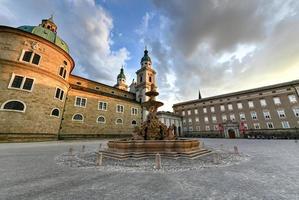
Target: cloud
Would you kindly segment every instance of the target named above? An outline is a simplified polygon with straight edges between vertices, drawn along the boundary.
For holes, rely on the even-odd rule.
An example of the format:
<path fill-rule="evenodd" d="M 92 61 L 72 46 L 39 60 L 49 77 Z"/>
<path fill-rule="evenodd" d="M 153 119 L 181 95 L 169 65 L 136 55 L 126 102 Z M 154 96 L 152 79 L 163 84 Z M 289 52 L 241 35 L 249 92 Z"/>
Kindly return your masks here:
<path fill-rule="evenodd" d="M 1 0 L 1 11 L 4 10 L 0 16 L 0 23 L 2 24 L 18 26 L 26 24 L 34 25 L 38 25 L 42 18 L 46 18 L 50 16 L 50 14 L 54 13 L 54 20 L 58 27 L 58 34 L 64 39 L 70 47 L 71 56 L 75 59 L 76 65 L 74 73 L 109 84 L 113 85 L 120 68 L 126 61 L 130 59 L 130 52 L 124 47 L 120 48 L 114 51 L 111 48 L 113 43 L 111 35 L 113 27 L 113 19 L 104 8 L 96 4 L 94 0 L 73 0 L 51 1 L 42 0 L 40 1 L 30 0 L 15 2 L 7 0 Z M 31 24 L 33 20 L 36 24 Z M 40 14 L 44 12 L 44 16 Z"/>
<path fill-rule="evenodd" d="M 187 3 L 179 0 L 165 1 L 154 0 L 158 15 L 154 17 L 160 22 L 160 26 L 149 23 L 148 29 L 159 33 L 147 38 L 143 35 L 143 39 L 149 42 L 156 60 L 160 91 L 167 91 L 167 95 L 161 94 L 161 98 L 168 104 L 167 109 L 174 103 L 197 98 L 199 88 L 203 96 L 208 96 L 257 87 L 259 86 L 298 79 L 299 59 L 298 55 L 299 47 L 299 40 L 298 36 L 299 28 L 299 4 L 297 0 L 279 1 L 252 0 L 248 1 L 226 0 L 189 0 Z M 171 74 L 175 82 L 170 86 L 167 74 Z M 168 91 L 171 87 L 173 92 Z M 159 74 L 166 73 L 166 75 Z"/>

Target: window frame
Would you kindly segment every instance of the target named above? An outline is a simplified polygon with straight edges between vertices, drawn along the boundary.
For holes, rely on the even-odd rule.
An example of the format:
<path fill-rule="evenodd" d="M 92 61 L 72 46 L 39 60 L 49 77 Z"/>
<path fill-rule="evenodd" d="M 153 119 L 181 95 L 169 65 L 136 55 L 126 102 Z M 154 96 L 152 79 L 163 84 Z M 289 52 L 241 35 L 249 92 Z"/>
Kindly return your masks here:
<path fill-rule="evenodd" d="M 118 104 L 116 106 L 116 113 L 121 113 L 123 114 L 124 112 L 124 105 Z M 123 112 L 119 112 L 118 109 L 119 106 L 123 108 L 122 111 Z"/>
<path fill-rule="evenodd" d="M 118 118 L 115 120 L 115 124 L 119 125 L 123 125 L 124 123 L 122 118 Z M 123 123 L 118 123 L 116 122 L 120 119 L 122 122 Z"/>
<path fill-rule="evenodd" d="M 277 109 L 277 113 L 279 118 L 281 119 L 285 119 L 286 118 L 286 114 L 284 109 Z M 283 116 L 281 116 L 281 114 L 285 115 Z M 280 113 L 281 111 L 282 113 Z"/>
<path fill-rule="evenodd" d="M 267 128 L 268 129 L 274 129 L 274 125 L 273 122 L 266 122 Z M 270 127 L 269 126 L 270 123 L 272 126 L 272 128 Z"/>
<path fill-rule="evenodd" d="M 270 120 L 272 118 L 271 115 L 270 111 L 268 110 L 263 110 L 263 115 L 265 120 Z M 265 113 L 268 113 L 268 115 L 265 115 Z M 269 118 L 266 117 L 269 116 Z"/>
<path fill-rule="evenodd" d="M 101 124 L 106 124 L 106 120 L 105 116 L 101 115 L 99 115 L 96 119 L 96 123 Z M 105 122 L 100 122 L 98 119 L 101 117 L 103 117 L 104 121 Z"/>
<path fill-rule="evenodd" d="M 36 79 L 31 77 L 20 75 L 21 74 L 12 73 L 12 75 L 10 81 L 8 85 L 8 89 L 20 90 L 21 91 L 32 92 L 34 88 L 35 82 Z M 12 87 L 12 84 L 16 75 L 17 76 L 23 77 L 23 78 L 20 88 L 18 88 Z M 25 82 L 27 78 L 32 79 L 33 81 L 32 85 L 31 90 L 29 90 L 23 89 Z"/>
<path fill-rule="evenodd" d="M 273 101 L 274 105 L 281 105 L 281 101 L 280 97 L 275 96 L 274 98 L 273 96 Z M 275 101 L 278 100 L 277 102 Z"/>
<path fill-rule="evenodd" d="M 138 125 L 137 122 L 136 118 L 135 120 L 134 118 L 131 122 L 131 125 L 135 127 L 136 126 Z M 135 124 L 132 123 L 135 121 Z"/>
<path fill-rule="evenodd" d="M 249 100 L 248 103 L 248 107 L 250 108 L 254 108 L 254 101 L 253 100 Z"/>
<path fill-rule="evenodd" d="M 67 67 L 63 65 L 59 65 L 61 66 L 58 68 L 58 75 L 65 80 L 67 79 L 66 75 L 67 77 Z M 62 75 L 60 75 L 60 70 L 63 69 Z"/>
<path fill-rule="evenodd" d="M 72 121 L 79 122 L 84 122 L 84 115 L 80 113 L 75 113 L 72 117 Z M 78 120 L 74 119 L 74 115 L 75 117 L 77 115 L 81 115 L 82 116 L 82 120 Z"/>
<path fill-rule="evenodd" d="M 108 102 L 102 101 L 98 101 L 98 110 L 103 111 L 107 111 L 108 109 Z M 100 103 L 102 103 L 106 105 L 106 109 L 100 109 Z"/>
<path fill-rule="evenodd" d="M 53 117 L 60 118 L 60 109 L 58 108 L 53 108 L 50 113 L 50 116 Z M 57 116 L 52 114 L 55 109 L 57 109 L 59 111 L 59 115 Z"/>
<path fill-rule="evenodd" d="M 283 129 L 287 129 L 291 128 L 289 122 L 287 121 L 281 121 L 281 124 Z M 286 122 L 287 126 L 287 127 L 284 126 Z"/>
<path fill-rule="evenodd" d="M 74 106 L 77 107 L 86 108 L 87 104 L 87 98 L 79 96 L 76 96 L 75 99 Z M 77 103 L 77 99 L 81 98 L 79 99 L 81 99 L 80 102 L 80 105 L 79 105 L 75 104 Z M 82 104 L 82 100 L 85 99 L 85 104 L 83 107 L 81 104 Z"/>
<path fill-rule="evenodd" d="M 37 54 L 35 50 L 23 49 L 22 50 L 19 60 L 20 62 L 30 64 L 36 66 L 40 66 L 41 61 L 42 59 L 42 55 L 38 53 Z M 25 54 L 25 52 L 28 52 L 26 51 L 32 52 L 32 54 L 30 58 L 30 61 L 29 62 L 25 61 L 23 61 L 23 58 Z M 32 63 L 33 59 L 35 54 L 39 55 L 40 57 L 38 64 L 36 64 Z"/>
<path fill-rule="evenodd" d="M 297 99 L 295 94 L 289 94 L 288 97 L 290 103 L 293 104 L 297 103 Z M 290 99 L 291 96 L 295 98 L 293 99 L 296 101 L 291 101 L 291 97 Z"/>
<path fill-rule="evenodd" d="M 21 100 L 13 99 L 9 99 L 11 100 L 8 100 L 1 104 L 0 111 L 12 112 L 25 113 L 27 108 L 26 103 Z M 9 102 L 12 102 L 10 101 L 16 101 L 22 103 L 24 105 L 24 109 L 22 110 L 5 109 L 4 110 L 4 106 Z"/>
<path fill-rule="evenodd" d="M 131 115 L 138 115 L 138 111 L 139 109 L 135 107 L 131 107 Z M 137 113 L 134 112 L 135 110 L 136 112 Z"/>
<path fill-rule="evenodd" d="M 55 87 L 54 98 L 55 99 L 56 99 L 63 102 L 64 100 L 65 95 L 65 91 L 59 87 Z M 61 89 L 60 90 L 59 98 L 56 97 L 57 89 Z M 63 94 L 62 99 L 60 99 L 61 93 L 63 90 Z"/>

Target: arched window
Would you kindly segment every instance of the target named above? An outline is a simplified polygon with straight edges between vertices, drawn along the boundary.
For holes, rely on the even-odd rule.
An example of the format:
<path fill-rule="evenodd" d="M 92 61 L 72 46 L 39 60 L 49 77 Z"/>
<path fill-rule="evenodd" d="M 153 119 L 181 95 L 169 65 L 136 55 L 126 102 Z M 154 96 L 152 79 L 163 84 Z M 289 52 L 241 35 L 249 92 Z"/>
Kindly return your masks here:
<path fill-rule="evenodd" d="M 82 114 L 75 114 L 72 119 L 74 121 L 83 121 L 84 118 Z"/>
<path fill-rule="evenodd" d="M 51 116 L 54 116 L 59 117 L 60 113 L 59 109 L 58 108 L 54 108 L 51 112 Z"/>
<path fill-rule="evenodd" d="M 105 123 L 106 121 L 104 116 L 99 116 L 97 119 L 97 123 Z"/>
<path fill-rule="evenodd" d="M 1 109 L 3 110 L 14 111 L 21 112 L 25 112 L 26 106 L 23 102 L 16 100 L 12 100 L 8 101 L 2 104 L 2 105 Z"/>
<path fill-rule="evenodd" d="M 123 124 L 123 120 L 120 118 L 119 118 L 116 120 L 116 124 Z"/>
<path fill-rule="evenodd" d="M 131 124 L 134 126 L 138 125 L 137 124 L 136 120 L 132 120 Z"/>

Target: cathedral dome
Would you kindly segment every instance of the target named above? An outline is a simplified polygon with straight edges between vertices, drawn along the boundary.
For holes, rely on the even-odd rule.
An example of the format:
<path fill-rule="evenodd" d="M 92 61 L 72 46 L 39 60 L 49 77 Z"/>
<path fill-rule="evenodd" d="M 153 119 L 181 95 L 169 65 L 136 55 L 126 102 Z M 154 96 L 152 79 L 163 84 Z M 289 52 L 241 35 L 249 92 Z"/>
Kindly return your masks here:
<path fill-rule="evenodd" d="M 57 28 L 53 21 L 53 17 L 50 17 L 52 18 L 42 20 L 42 24 L 41 24 L 37 26 L 28 26 L 26 25 L 18 27 L 20 30 L 28 32 L 41 37 L 55 44 L 68 53 L 69 53 L 69 48 L 67 44 L 58 36 L 56 32 Z"/>
<path fill-rule="evenodd" d="M 145 61 L 147 61 L 151 62 L 151 58 L 149 57 L 147 49 L 145 49 L 144 54 L 144 55 L 141 60 L 141 63 Z"/>

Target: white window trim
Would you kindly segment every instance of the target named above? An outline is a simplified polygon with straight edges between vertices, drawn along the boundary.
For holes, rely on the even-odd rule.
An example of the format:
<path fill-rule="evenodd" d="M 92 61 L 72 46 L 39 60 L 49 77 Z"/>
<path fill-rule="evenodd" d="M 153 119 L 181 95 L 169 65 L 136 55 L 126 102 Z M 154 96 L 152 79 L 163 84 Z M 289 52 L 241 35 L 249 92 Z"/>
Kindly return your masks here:
<path fill-rule="evenodd" d="M 243 104 L 240 102 L 237 103 L 237 108 L 240 110 L 244 109 L 243 108 Z M 240 106 L 239 107 L 239 105 L 240 105 Z"/>
<path fill-rule="evenodd" d="M 118 104 L 116 106 L 116 113 L 122 113 L 123 115 L 124 111 L 124 105 Z M 122 106 L 123 108 L 123 112 L 118 112 L 118 106 Z"/>
<path fill-rule="evenodd" d="M 25 103 L 23 101 L 15 99 L 12 99 L 8 100 L 1 104 L 0 111 L 14 112 L 25 113 L 27 107 Z M 4 105 L 9 102 L 12 101 L 16 101 L 21 102 L 24 106 L 24 110 L 20 111 L 20 110 L 4 109 Z"/>
<path fill-rule="evenodd" d="M 105 111 L 109 110 L 108 109 L 108 102 L 102 101 L 98 101 L 98 110 Z M 105 103 L 106 105 L 106 109 L 100 109 L 99 106 L 100 103 Z"/>
<path fill-rule="evenodd" d="M 267 102 L 266 99 L 261 99 L 260 98 L 260 103 L 261 107 L 266 107 L 267 106 Z M 262 104 L 262 100 L 263 100 L 264 103 L 265 101 L 265 105 Z"/>
<path fill-rule="evenodd" d="M 106 124 L 106 120 L 105 116 L 101 115 L 96 118 L 96 122 L 99 124 Z M 105 118 L 104 119 L 104 122 L 101 122 L 97 120 L 101 117 Z"/>
<path fill-rule="evenodd" d="M 42 59 L 42 55 L 38 53 L 35 52 L 37 51 L 33 50 L 27 49 L 22 49 L 21 55 L 19 59 L 20 62 L 28 64 L 35 66 L 40 66 L 40 63 Z M 25 53 L 25 51 L 30 51 L 34 53 L 32 55 L 29 62 L 23 61 L 23 57 Z M 40 59 L 38 64 L 37 65 L 32 63 L 34 55 L 35 54 L 38 54 L 40 57 Z"/>
<path fill-rule="evenodd" d="M 135 119 L 134 118 L 131 122 L 131 126 L 135 127 L 136 126 L 138 125 L 137 122 L 137 120 Z M 136 124 L 132 124 L 133 120 L 134 122 L 135 120 Z"/>
<path fill-rule="evenodd" d="M 32 92 L 34 88 L 35 82 L 35 78 L 33 78 L 31 77 L 18 74 L 12 73 L 12 74 L 8 87 L 8 89 L 20 90 L 21 91 Z M 15 76 L 19 76 L 23 77 L 23 80 L 21 84 L 21 88 L 17 88 L 11 87 L 12 84 L 15 77 Z M 33 80 L 33 81 L 32 85 L 31 90 L 28 90 L 22 89 L 24 85 L 26 78 L 34 79 Z"/>
<path fill-rule="evenodd" d="M 251 111 L 250 113 L 252 121 L 253 120 L 258 120 L 258 116 L 256 111 Z M 256 119 L 254 119 L 252 114 L 255 113 L 255 115 Z"/>
<path fill-rule="evenodd" d="M 139 109 L 135 107 L 131 107 L 131 115 L 138 115 L 138 111 Z M 135 109 L 137 110 L 136 114 L 133 113 L 134 108 Z"/>
<path fill-rule="evenodd" d="M 58 69 L 58 75 L 65 80 L 67 79 L 67 67 L 64 65 L 60 65 L 60 67 Z M 64 68 L 65 72 L 66 70 L 66 75 L 64 79 L 63 74 L 61 77 L 60 73 L 60 69 L 63 68 Z M 63 73 L 64 73 L 64 72 L 63 71 Z"/>
<path fill-rule="evenodd" d="M 50 116 L 53 117 L 60 118 L 60 113 L 61 113 L 59 108 L 53 108 L 50 113 Z M 59 113 L 59 115 L 58 116 L 52 115 L 53 110 L 56 110 L 54 109 L 58 109 Z"/>
<path fill-rule="evenodd" d="M 245 113 L 239 113 L 239 117 L 241 121 L 246 121 L 246 117 Z M 244 115 L 244 119 L 241 119 L 241 115 Z"/>
<path fill-rule="evenodd" d="M 120 125 L 124 124 L 123 123 L 123 119 L 122 118 L 118 118 L 115 120 L 115 124 Z M 122 123 L 117 123 L 117 120 L 120 119 L 122 120 Z"/>
<path fill-rule="evenodd" d="M 55 99 L 56 99 L 63 102 L 65 97 L 66 93 L 64 90 L 59 87 L 55 87 L 54 98 Z M 58 98 L 56 98 L 56 92 L 58 88 L 64 92 L 63 97 L 62 99 Z"/>
<path fill-rule="evenodd" d="M 273 97 L 273 101 L 274 105 L 281 105 L 281 101 L 280 97 Z M 275 102 L 275 99 L 278 99 L 279 102 Z"/>
<path fill-rule="evenodd" d="M 265 120 L 271 120 L 272 119 L 271 114 L 269 110 L 263 110 L 263 115 Z M 266 112 L 270 113 L 269 114 L 269 118 L 266 118 L 265 113 Z"/>
<path fill-rule="evenodd" d="M 290 128 L 290 125 L 288 121 L 281 121 L 282 128 L 286 129 Z M 284 122 L 288 124 L 288 127 L 285 127 L 283 126 Z"/>
<path fill-rule="evenodd" d="M 75 113 L 72 117 L 72 121 L 79 122 L 84 122 L 84 115 L 80 113 Z M 76 120 L 75 121 L 74 116 L 78 114 L 82 116 L 82 120 Z"/>
<path fill-rule="evenodd" d="M 295 117 L 298 118 L 299 116 L 299 114 L 297 117 L 296 114 L 295 110 L 298 109 L 299 109 L 299 107 L 293 107 L 292 109 Z"/>
<path fill-rule="evenodd" d="M 290 94 L 289 96 L 288 94 L 288 99 L 291 104 L 294 104 L 298 102 L 295 94 Z M 295 101 L 292 102 L 290 98 L 290 96 L 294 96 L 295 97 Z"/>
<path fill-rule="evenodd" d="M 267 128 L 268 129 L 274 129 L 274 125 L 273 122 L 266 122 Z M 268 124 L 272 124 L 272 128 L 269 128 Z"/>
<path fill-rule="evenodd" d="M 249 102 L 248 100 L 248 105 L 249 109 L 254 108 L 254 102 L 250 100 Z M 252 105 L 251 107 L 250 103 L 251 101 Z"/>
<path fill-rule="evenodd" d="M 79 96 L 76 96 L 75 99 L 74 106 L 77 107 L 86 108 L 87 102 L 87 98 Z M 76 105 L 77 98 L 85 99 L 86 101 L 85 106 L 81 106 L 81 102 L 80 101 L 80 105 Z"/>

